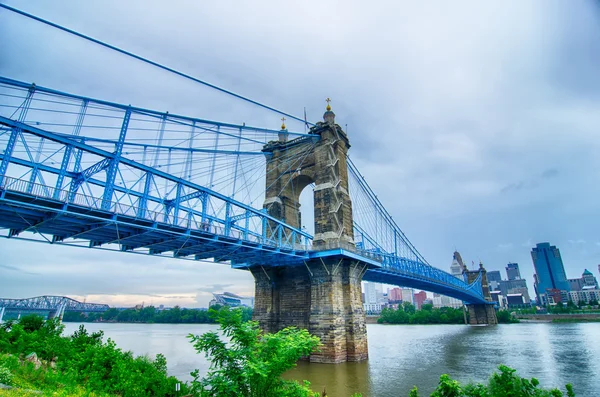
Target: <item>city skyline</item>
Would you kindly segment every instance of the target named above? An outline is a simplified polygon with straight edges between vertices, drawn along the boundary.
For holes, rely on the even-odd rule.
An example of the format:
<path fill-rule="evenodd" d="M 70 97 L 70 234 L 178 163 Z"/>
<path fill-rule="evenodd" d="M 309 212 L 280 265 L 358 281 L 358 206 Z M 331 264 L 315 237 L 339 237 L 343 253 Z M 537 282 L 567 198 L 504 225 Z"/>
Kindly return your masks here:
<path fill-rule="evenodd" d="M 529 253 L 537 242 L 548 241 L 562 250 L 567 277 L 576 277 L 600 263 L 600 241 L 594 220 L 600 217 L 596 199 L 600 183 L 599 168 L 600 80 L 595 67 L 600 61 L 600 26 L 597 6 L 590 2 L 548 5 L 540 0 L 526 5 L 516 2 L 497 7 L 476 2 L 462 5 L 389 4 L 383 5 L 310 4 L 240 5 L 233 13 L 225 4 L 195 5 L 184 12 L 160 3 L 151 8 L 135 2 L 8 2 L 4 3 L 85 33 L 252 98 L 301 116 L 305 106 L 309 121 L 319 121 L 329 96 L 339 124 L 347 130 L 352 146 L 349 153 L 390 214 L 431 265 L 448 271 L 452 251 L 459 250 L 468 266 L 481 260 L 488 270 L 502 270 L 510 262 L 520 263 L 522 277 L 533 292 L 533 266 Z M 279 129 L 280 116 L 255 110 L 228 98 L 1 9 L 0 36 L 5 37 L 0 75 L 77 94 L 187 115 Z M 208 305 L 213 293 L 227 291 L 246 296 L 254 293 L 254 280 L 248 272 L 231 269 L 225 265 L 39 244 L 0 238 L 0 289 L 7 298 L 57 294 L 120 305 L 133 305 L 142 301 L 191 307 Z M 288 121 L 288 129 L 303 131 L 303 124 Z M 378 28 L 384 22 L 391 29 L 383 36 Z M 313 29 L 317 23 L 327 27 L 326 31 Z"/>

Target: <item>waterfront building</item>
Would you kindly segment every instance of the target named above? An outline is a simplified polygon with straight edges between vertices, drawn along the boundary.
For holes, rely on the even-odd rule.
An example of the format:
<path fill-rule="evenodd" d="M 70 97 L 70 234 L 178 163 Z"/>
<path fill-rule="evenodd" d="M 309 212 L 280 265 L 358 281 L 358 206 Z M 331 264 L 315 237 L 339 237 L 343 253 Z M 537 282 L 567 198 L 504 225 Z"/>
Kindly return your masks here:
<path fill-rule="evenodd" d="M 593 301 L 600 301 L 600 289 L 585 289 L 578 291 L 569 291 L 569 299 L 576 304 L 580 302 L 584 302 L 584 303 L 588 304 Z"/>
<path fill-rule="evenodd" d="M 376 303 L 365 303 L 363 304 L 363 308 L 365 312 L 365 314 L 379 314 L 384 306 L 383 304 L 375 302 Z"/>
<path fill-rule="evenodd" d="M 505 269 L 506 269 L 507 277 L 508 280 L 516 280 L 521 279 L 521 277 L 518 263 L 508 263 Z"/>
<path fill-rule="evenodd" d="M 495 270 L 497 271 L 489 271 L 487 272 L 487 276 L 488 284 L 490 291 L 498 291 L 500 290 L 499 285 L 501 280 L 501 276 L 500 271 Z"/>
<path fill-rule="evenodd" d="M 535 290 L 538 297 L 538 301 L 544 305 L 549 304 L 547 297 L 546 291 L 549 290 L 569 291 L 569 285 L 564 268 L 563 262 L 558 248 L 546 242 L 536 244 L 536 247 L 532 248 L 531 255 L 535 270 Z M 557 295 L 553 293 L 549 296 L 555 297 Z"/>
<path fill-rule="evenodd" d="M 225 292 L 220 294 L 213 293 L 213 299 L 209 302 L 209 306 L 220 305 L 234 307 L 243 306 L 253 308 L 254 306 L 254 297 L 246 297 L 240 296 L 229 292 Z"/>
<path fill-rule="evenodd" d="M 414 299 L 416 308 L 419 310 L 423 307 L 422 306 L 427 299 L 427 296 L 425 291 L 421 291 L 419 292 L 414 294 Z"/>

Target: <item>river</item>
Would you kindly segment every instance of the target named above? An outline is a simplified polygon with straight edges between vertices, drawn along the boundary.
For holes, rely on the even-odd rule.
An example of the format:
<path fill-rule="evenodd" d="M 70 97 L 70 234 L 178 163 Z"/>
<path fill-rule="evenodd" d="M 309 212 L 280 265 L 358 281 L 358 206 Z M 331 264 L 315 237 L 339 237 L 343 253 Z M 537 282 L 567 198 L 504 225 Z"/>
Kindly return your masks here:
<path fill-rule="evenodd" d="M 315 391 L 322 391 L 325 386 L 329 397 L 348 397 L 357 391 L 366 396 L 388 397 L 407 396 L 413 385 L 418 385 L 421 396 L 427 396 L 436 386 L 440 374 L 445 373 L 462 382 L 486 380 L 500 363 L 517 369 L 520 376 L 537 378 L 543 387 L 558 386 L 564 391 L 564 383 L 573 383 L 577 397 L 596 397 L 600 395 L 600 323 L 557 324 L 545 323 L 521 323 L 488 327 L 475 327 L 455 325 L 368 325 L 369 360 L 365 362 L 333 365 L 302 362 L 286 376 L 299 380 L 308 379 Z M 217 325 L 193 324 L 135 324 L 89 323 L 85 327 L 91 331 L 102 330 L 122 348 L 138 355 L 163 353 L 167 357 L 169 373 L 183 380 L 191 380 L 189 372 L 198 368 L 203 375 L 207 371 L 209 364 L 205 357 L 196 353 L 186 337 L 189 333 L 198 334 L 217 329 Z M 70 334 L 76 330 L 79 324 L 65 322 L 65 334 Z"/>

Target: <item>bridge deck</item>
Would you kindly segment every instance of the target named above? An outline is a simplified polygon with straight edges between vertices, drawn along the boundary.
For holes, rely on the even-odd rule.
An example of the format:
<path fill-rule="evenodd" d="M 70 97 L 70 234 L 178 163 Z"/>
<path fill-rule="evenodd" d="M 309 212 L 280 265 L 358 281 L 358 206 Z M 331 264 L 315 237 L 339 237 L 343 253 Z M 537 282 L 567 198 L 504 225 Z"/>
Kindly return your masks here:
<path fill-rule="evenodd" d="M 227 236 L 219 234 L 222 228 L 207 225 L 205 230 L 192 229 L 159 222 L 153 222 L 145 219 L 58 201 L 25 193 L 7 190 L 0 192 L 0 227 L 8 230 L 8 237 L 13 237 L 23 232 L 28 231 L 51 236 L 53 243 L 60 243 L 69 240 L 89 241 L 90 248 L 108 244 L 118 244 L 122 251 L 141 251 L 154 255 L 172 251 L 175 257 L 192 257 L 197 260 L 201 259 L 214 258 L 218 261 L 233 261 L 242 262 L 260 253 L 264 261 L 272 261 L 278 263 L 285 263 L 292 260 L 296 261 L 308 258 L 308 251 L 279 248 L 273 245 L 241 240 L 236 236 Z"/>

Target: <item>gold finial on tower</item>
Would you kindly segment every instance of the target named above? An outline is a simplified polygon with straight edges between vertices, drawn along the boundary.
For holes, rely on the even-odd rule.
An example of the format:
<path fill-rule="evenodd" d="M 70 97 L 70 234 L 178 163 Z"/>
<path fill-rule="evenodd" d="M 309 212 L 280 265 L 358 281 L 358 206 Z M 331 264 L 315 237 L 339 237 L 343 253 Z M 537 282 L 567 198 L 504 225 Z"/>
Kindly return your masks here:
<path fill-rule="evenodd" d="M 281 121 L 282 120 L 281 130 L 285 130 L 286 128 L 285 123 L 285 119 L 286 121 L 285 117 L 282 117 Z"/>
<path fill-rule="evenodd" d="M 331 100 L 329 97 L 326 99 L 327 105 L 326 110 L 329 111 L 331 111 L 331 107 L 330 104 Z"/>

